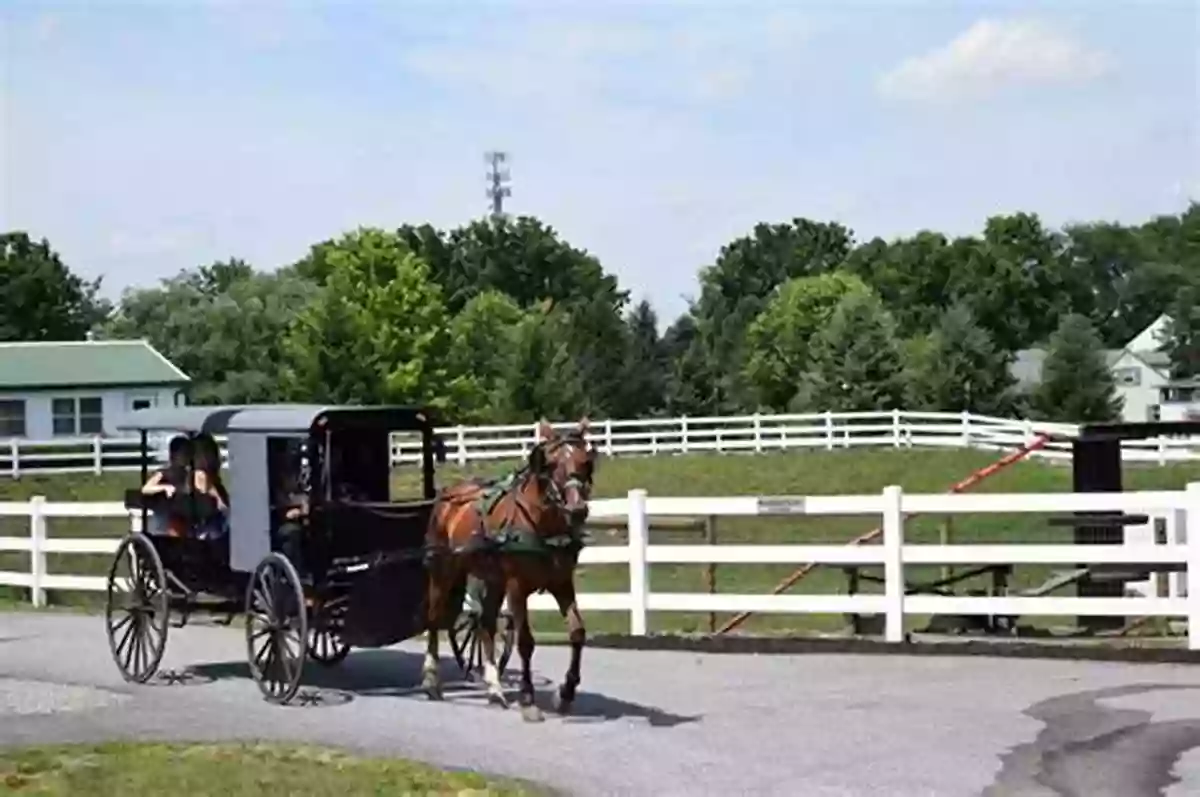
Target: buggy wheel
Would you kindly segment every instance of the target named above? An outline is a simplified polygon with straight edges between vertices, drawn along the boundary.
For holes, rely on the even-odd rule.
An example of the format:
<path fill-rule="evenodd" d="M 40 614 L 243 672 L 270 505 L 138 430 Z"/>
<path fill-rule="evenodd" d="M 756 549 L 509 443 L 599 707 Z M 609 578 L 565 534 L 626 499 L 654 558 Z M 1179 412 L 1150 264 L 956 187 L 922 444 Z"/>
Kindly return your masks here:
<path fill-rule="evenodd" d="M 269 702 L 285 705 L 296 695 L 302 676 L 308 632 L 306 603 L 299 577 L 292 563 L 286 557 L 272 552 L 260 562 L 249 581 L 246 596 L 246 634 L 249 669 L 260 690 Z"/>
<path fill-rule="evenodd" d="M 332 667 L 342 662 L 350 652 L 350 646 L 342 641 L 335 630 L 325 626 L 317 626 L 309 629 L 307 650 L 310 658 L 323 666 Z"/>
<path fill-rule="evenodd" d="M 160 556 L 149 539 L 141 533 L 133 533 L 121 540 L 110 567 L 107 580 L 105 622 L 112 657 L 125 680 L 134 683 L 145 683 L 156 673 L 165 650 L 169 620 L 169 606 L 165 572 Z"/>
<path fill-rule="evenodd" d="M 470 679 L 483 673 L 483 655 L 481 637 L 480 615 L 477 608 L 470 607 L 461 612 L 449 633 L 451 648 L 457 663 L 464 677 Z M 502 610 L 497 619 L 497 627 L 495 636 L 497 659 L 496 664 L 499 672 L 504 673 L 513 650 L 515 633 L 511 615 L 507 610 Z"/>

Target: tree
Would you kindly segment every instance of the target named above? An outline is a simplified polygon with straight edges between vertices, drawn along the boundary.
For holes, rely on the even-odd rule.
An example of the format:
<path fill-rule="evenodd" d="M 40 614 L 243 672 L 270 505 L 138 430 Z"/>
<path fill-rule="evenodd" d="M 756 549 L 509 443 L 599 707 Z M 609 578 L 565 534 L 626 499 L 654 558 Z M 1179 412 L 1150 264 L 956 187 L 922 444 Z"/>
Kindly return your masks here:
<path fill-rule="evenodd" d="M 1162 349 L 1170 359 L 1170 375 L 1173 379 L 1187 380 L 1200 378 L 1200 288 L 1188 285 L 1181 289 L 1169 308 L 1169 319 L 1162 337 Z"/>
<path fill-rule="evenodd" d="M 656 414 L 665 409 L 669 361 L 665 347 L 659 336 L 657 316 L 649 302 L 644 300 L 635 306 L 626 319 L 626 350 L 621 369 L 620 401 L 613 414 L 619 417 L 635 418 Z"/>
<path fill-rule="evenodd" d="M 429 268 L 393 235 L 376 229 L 361 229 L 323 246 L 322 258 L 328 266 L 322 288 L 298 314 L 284 341 L 288 364 L 284 377 L 289 395 L 296 400 L 342 404 L 419 404 L 450 411 L 475 402 L 479 386 L 469 375 L 451 372 L 451 333 L 439 286 L 430 279 Z"/>
<path fill-rule="evenodd" d="M 834 271 L 812 276 L 793 278 L 784 283 L 771 298 L 764 309 L 749 326 L 746 336 L 744 375 L 760 405 L 782 412 L 796 395 L 801 375 L 808 369 L 811 347 L 818 333 L 829 321 L 841 301 L 850 294 L 864 295 L 874 293 L 861 279 L 847 272 Z"/>
<path fill-rule="evenodd" d="M 499 408 L 503 402 L 506 372 L 517 341 L 517 332 L 526 315 L 509 296 L 489 289 L 472 297 L 450 323 L 450 333 L 453 342 L 450 357 L 452 372 L 471 376 L 478 385 L 478 403 L 474 406 L 464 405 L 458 408 L 460 416 L 465 421 L 500 421 Z"/>
<path fill-rule="evenodd" d="M 247 403 L 279 401 L 284 397 L 280 383 L 284 357 L 282 342 L 297 308 L 303 306 L 317 290 L 313 284 L 288 273 L 266 274 L 255 272 L 243 261 L 235 260 L 181 272 L 152 288 L 126 290 L 113 317 L 103 326 L 102 335 L 114 338 L 144 338 L 193 379 L 188 391 L 194 403 Z"/>
<path fill-rule="evenodd" d="M 1008 368 L 1013 357 L 998 350 L 986 330 L 977 325 L 968 307 L 960 303 L 945 310 L 934 329 L 913 341 L 907 357 L 906 404 L 910 409 L 944 412 L 971 411 L 997 415 L 1006 414 L 1012 410 L 1014 380 Z"/>
<path fill-rule="evenodd" d="M 662 341 L 664 352 L 668 362 L 665 392 L 665 400 L 667 413 L 674 416 L 702 414 L 706 406 L 706 397 L 713 394 L 716 377 L 706 356 L 694 317 L 689 313 L 683 313 L 664 333 Z"/>
<path fill-rule="evenodd" d="M 1063 317 L 1054 333 L 1050 337 L 1046 356 L 1043 362 L 1041 381 L 1032 393 L 1032 409 L 1043 418 L 1068 422 L 1094 422 L 1114 420 L 1121 416 L 1122 398 L 1117 394 L 1114 378 L 1106 362 L 1102 341 L 1097 331 L 1088 318 L 1080 314 L 1072 313 Z"/>
<path fill-rule="evenodd" d="M 791 278 L 818 275 L 838 268 L 852 248 L 852 233 L 839 223 L 821 223 L 798 218 L 783 224 L 757 224 L 750 235 L 738 238 L 722 248 L 714 264 L 703 268 L 700 273 L 701 295 L 690 311 L 697 323 L 698 338 L 709 363 L 707 368 L 715 377 L 710 394 L 702 397 L 708 412 L 734 411 L 751 401 L 751 390 L 745 383 L 740 365 L 744 360 L 745 330 L 760 313 L 777 287 Z"/>
<path fill-rule="evenodd" d="M 877 295 L 872 292 L 850 291 L 839 300 L 825 326 L 817 332 L 808 360 L 808 368 L 802 376 L 800 389 L 792 403 L 792 409 L 808 411 L 864 411 L 894 409 L 902 405 L 904 397 L 903 363 L 894 320 Z"/>
<path fill-rule="evenodd" d="M 60 341 L 83 340 L 88 332 L 105 319 L 111 310 L 111 304 L 98 297 L 102 279 L 87 282 L 71 272 L 45 238 L 35 242 L 24 231 L 11 231 L 0 235 L 0 334 L 0 341 Z"/>
<path fill-rule="evenodd" d="M 512 219 L 503 216 L 474 221 L 443 234 L 426 224 L 420 227 L 404 226 L 397 231 L 405 245 L 429 264 L 432 278 L 442 286 L 448 309 L 455 314 L 476 294 L 486 290 L 495 290 L 510 296 L 520 307 L 528 309 L 545 300 L 570 304 L 604 297 L 618 313 L 627 300 L 627 294 L 618 290 L 616 278 L 606 274 L 598 260 L 590 254 L 563 241 L 555 230 L 534 217 L 522 216 Z"/>
<path fill-rule="evenodd" d="M 561 309 L 546 308 L 530 311 L 517 327 L 513 349 L 505 362 L 501 407 L 504 420 L 514 423 L 540 417 L 563 419 L 593 412 L 584 388 L 582 374 L 566 340 L 570 320 Z"/>

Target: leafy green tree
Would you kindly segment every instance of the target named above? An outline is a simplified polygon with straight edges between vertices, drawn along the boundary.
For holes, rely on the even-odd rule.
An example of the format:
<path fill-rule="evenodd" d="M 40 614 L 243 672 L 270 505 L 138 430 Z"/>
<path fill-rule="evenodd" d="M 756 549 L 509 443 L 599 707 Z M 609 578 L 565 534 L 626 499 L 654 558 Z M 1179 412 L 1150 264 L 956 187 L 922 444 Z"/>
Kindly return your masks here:
<path fill-rule="evenodd" d="M 737 411 L 753 401 L 752 388 L 745 383 L 740 365 L 744 361 L 745 331 L 763 309 L 777 287 L 791 278 L 818 275 L 838 268 L 852 248 L 852 233 L 838 223 L 820 223 L 798 218 L 783 224 L 758 224 L 749 235 L 738 238 L 722 248 L 715 262 L 700 271 L 701 295 L 690 311 L 696 320 L 699 343 L 708 362 L 706 369 L 713 377 L 706 395 L 700 396 L 707 412 Z"/>
<path fill-rule="evenodd" d="M 1200 287 L 1189 285 L 1182 288 L 1169 307 L 1170 320 L 1164 331 L 1162 349 L 1170 359 L 1170 374 L 1173 379 L 1186 380 L 1200 378 Z"/>
<path fill-rule="evenodd" d="M 665 409 L 669 362 L 668 355 L 663 341 L 659 337 L 657 315 L 648 301 L 643 300 L 637 304 L 627 316 L 625 322 L 627 328 L 626 350 L 621 368 L 620 401 L 613 414 L 619 417 L 633 418 L 659 414 Z"/>
<path fill-rule="evenodd" d="M 499 408 L 503 402 L 506 372 L 517 341 L 517 332 L 526 315 L 509 296 L 489 289 L 472 297 L 450 323 L 452 343 L 450 362 L 453 373 L 467 375 L 474 379 L 479 388 L 477 405 L 460 407 L 459 417 L 466 422 L 500 421 Z"/>
<path fill-rule="evenodd" d="M 24 231 L 10 231 L 0 235 L 0 313 L 0 341 L 60 341 L 81 340 L 111 312 L 111 304 L 98 296 L 102 280 L 85 281 L 75 274 L 64 264 L 45 238 L 35 242 Z"/>
<path fill-rule="evenodd" d="M 744 373 L 760 405 L 779 411 L 786 409 L 796 394 L 801 376 L 808 368 L 811 349 L 818 333 L 829 321 L 841 301 L 850 294 L 871 295 L 873 290 L 857 277 L 845 271 L 833 271 L 811 276 L 793 278 L 782 284 L 747 330 L 745 352 L 747 356 Z"/>
<path fill-rule="evenodd" d="M 1099 422 L 1119 419 L 1123 401 L 1117 393 L 1114 378 L 1107 364 L 1101 337 L 1087 316 L 1072 313 L 1063 317 L 1054 333 L 1050 336 L 1040 382 L 1032 393 L 1032 410 L 1043 418 L 1066 422 Z"/>
<path fill-rule="evenodd" d="M 901 407 L 904 399 L 904 367 L 895 321 L 875 292 L 849 291 L 838 301 L 827 323 L 816 333 L 808 359 L 808 368 L 802 376 L 800 389 L 792 402 L 792 409 L 804 411 L 860 411 L 885 410 Z"/>
<path fill-rule="evenodd" d="M 430 279 L 429 268 L 392 234 L 377 230 L 361 229 L 323 247 L 322 258 L 328 267 L 322 288 L 297 315 L 284 341 L 288 365 L 283 376 L 289 395 L 297 400 L 336 403 L 391 403 L 427 405 L 447 412 L 450 417 L 460 405 L 474 406 L 480 386 L 468 375 L 451 372 L 452 335 L 440 287 Z"/>
<path fill-rule="evenodd" d="M 593 412 L 585 389 L 583 376 L 568 343 L 570 320 L 563 310 L 546 307 L 529 312 L 516 328 L 514 345 L 505 363 L 501 407 L 504 420 L 515 423 L 539 417 L 556 418 L 571 418 Z"/>
<path fill-rule="evenodd" d="M 906 404 L 910 409 L 946 412 L 969 410 L 986 414 L 1001 415 L 1012 411 L 1015 382 L 1009 369 L 1013 357 L 998 350 L 987 331 L 977 325 L 968 307 L 960 304 L 946 309 L 939 319 L 936 327 L 927 334 L 916 339 L 907 356 L 906 387 Z"/>
<path fill-rule="evenodd" d="M 618 313 L 627 300 L 627 294 L 619 290 L 615 277 L 606 274 L 596 257 L 563 241 L 555 230 L 534 217 L 522 216 L 513 219 L 506 217 L 479 219 L 443 234 L 428 225 L 402 227 L 397 231 L 401 240 L 430 265 L 432 278 L 442 286 L 448 309 L 457 313 L 477 292 L 495 290 L 508 295 L 522 308 L 530 308 L 545 300 L 570 304 L 604 297 Z"/>
<path fill-rule="evenodd" d="M 288 274 L 267 274 L 255 272 L 242 261 L 234 260 L 180 273 L 151 288 L 126 290 L 113 317 L 103 326 L 102 335 L 112 338 L 145 338 L 193 379 L 189 398 L 196 403 L 247 403 L 280 401 L 283 397 L 280 382 L 284 357 L 282 342 L 297 308 L 303 306 L 317 291 L 312 283 Z"/>
<path fill-rule="evenodd" d="M 713 385 L 716 379 L 700 338 L 696 321 L 690 313 L 683 313 L 664 333 L 662 343 L 668 363 L 665 390 L 665 400 L 667 413 L 672 416 L 703 414 L 707 405 L 705 397 L 710 396 L 716 391 Z"/>

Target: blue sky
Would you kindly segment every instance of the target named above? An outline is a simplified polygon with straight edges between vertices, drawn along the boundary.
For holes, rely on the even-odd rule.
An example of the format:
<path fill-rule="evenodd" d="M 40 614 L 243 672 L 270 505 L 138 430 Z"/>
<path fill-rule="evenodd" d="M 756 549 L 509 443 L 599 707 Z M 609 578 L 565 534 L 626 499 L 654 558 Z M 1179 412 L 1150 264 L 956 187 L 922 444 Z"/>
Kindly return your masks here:
<path fill-rule="evenodd" d="M 656 2 L 357 2 L 192 0 L 43 2 L 0 0 L 0 73 L 3 89 L 0 225 L 48 237 L 78 273 L 104 276 L 109 294 L 215 259 L 238 255 L 265 269 L 293 261 L 312 243 L 356 226 L 425 222 L 449 227 L 486 212 L 483 151 L 497 147 L 512 152 L 512 212 L 536 214 L 603 262 L 637 298 L 649 297 L 668 322 L 696 292 L 696 271 L 754 223 L 802 216 L 843 221 L 862 240 L 931 228 L 957 234 L 976 231 L 990 214 L 1029 209 L 1055 225 L 1072 220 L 1138 221 L 1200 199 L 1197 3 L 1189 0 L 1150 2 Z"/>

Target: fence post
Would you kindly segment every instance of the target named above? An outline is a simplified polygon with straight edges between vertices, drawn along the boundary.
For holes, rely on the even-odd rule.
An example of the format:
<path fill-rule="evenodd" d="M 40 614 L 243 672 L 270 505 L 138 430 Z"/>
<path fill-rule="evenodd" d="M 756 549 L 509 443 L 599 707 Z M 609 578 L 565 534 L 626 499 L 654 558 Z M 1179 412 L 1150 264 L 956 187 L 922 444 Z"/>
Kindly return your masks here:
<path fill-rule="evenodd" d="M 892 643 L 904 642 L 905 636 L 904 630 L 905 616 L 904 604 L 905 586 L 903 567 L 904 524 L 901 508 L 902 488 L 897 485 L 888 485 L 882 491 L 884 504 L 882 521 L 883 535 L 882 545 L 884 557 L 884 592 L 886 608 L 885 641 Z"/>
<path fill-rule="evenodd" d="M 647 549 L 649 535 L 646 508 L 647 491 L 643 489 L 636 489 L 628 491 L 628 513 L 627 518 L 628 528 L 630 604 L 630 634 L 634 636 L 645 636 L 647 632 L 648 594 L 648 581 Z"/>
<path fill-rule="evenodd" d="M 457 453 L 456 458 L 459 466 L 464 467 L 467 463 L 467 454 L 465 436 L 465 428 L 461 425 L 456 426 L 456 443 Z"/>
<path fill-rule="evenodd" d="M 102 445 L 102 438 L 98 435 L 93 438 L 93 467 L 94 475 L 98 476 L 102 474 L 103 450 Z"/>
<path fill-rule="evenodd" d="M 892 409 L 892 425 L 893 447 L 898 450 L 901 446 L 902 439 L 901 416 L 901 411 L 898 409 Z"/>
<path fill-rule="evenodd" d="M 833 418 L 831 410 L 823 412 L 824 420 L 825 436 L 826 446 L 826 450 L 832 451 L 834 447 L 834 437 Z"/>
<path fill-rule="evenodd" d="M 10 439 L 10 464 L 11 476 L 14 480 L 19 479 L 20 475 L 19 456 L 19 444 L 16 438 Z"/>
<path fill-rule="evenodd" d="M 1187 527 L 1187 512 L 1182 508 L 1176 508 L 1168 511 L 1165 517 L 1165 543 L 1169 545 L 1184 545 L 1188 542 Z M 1187 596 L 1187 584 L 1188 572 L 1169 573 L 1167 596 L 1171 598 L 1181 598 Z"/>
<path fill-rule="evenodd" d="M 761 417 L 760 413 L 755 412 L 752 419 L 753 427 L 754 448 L 756 453 L 762 453 Z"/>
<path fill-rule="evenodd" d="M 612 423 L 611 419 L 606 419 L 605 422 L 604 432 L 605 440 L 605 454 L 608 456 L 612 456 L 613 452 L 612 427 Z"/>
<path fill-rule="evenodd" d="M 1188 556 L 1186 573 L 1187 579 L 1188 635 L 1187 649 L 1200 651 L 1200 482 L 1192 482 L 1187 485 L 1186 494 L 1186 527 Z"/>
<path fill-rule="evenodd" d="M 680 417 L 680 451 L 685 454 L 689 452 L 688 429 L 688 420 L 686 415 Z"/>
<path fill-rule="evenodd" d="M 46 604 L 46 594 L 43 585 L 46 573 L 46 556 L 45 552 L 46 522 L 44 511 L 45 497 L 38 495 L 30 498 L 30 545 L 31 579 L 30 589 L 32 605 L 36 608 L 43 608 Z"/>
<path fill-rule="evenodd" d="M 970 414 L 966 409 L 960 412 L 961 439 L 962 447 L 967 449 L 971 448 L 971 427 Z"/>

